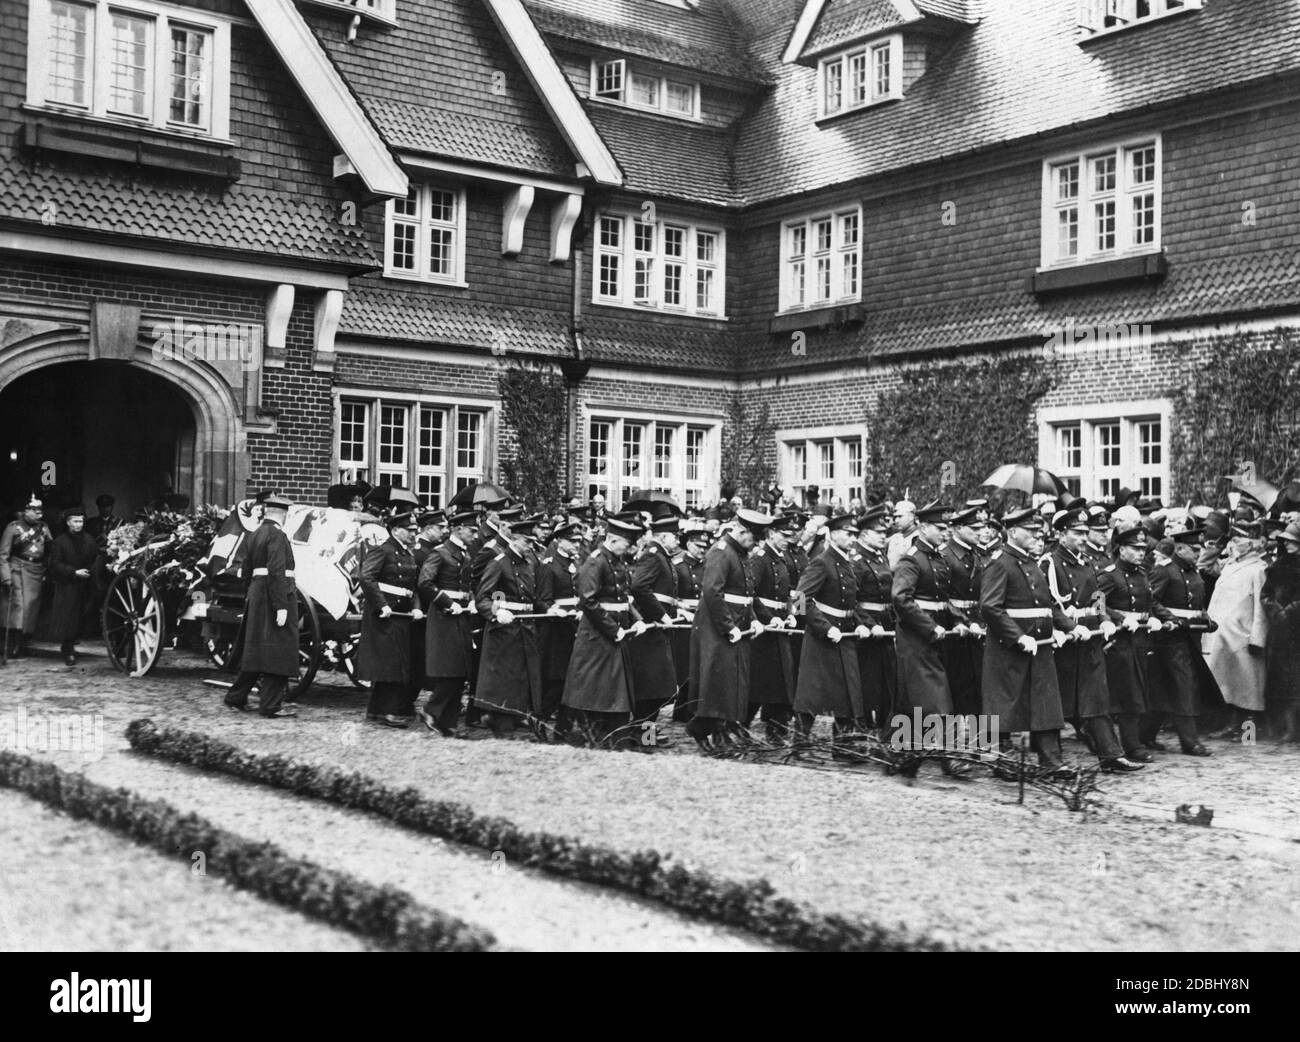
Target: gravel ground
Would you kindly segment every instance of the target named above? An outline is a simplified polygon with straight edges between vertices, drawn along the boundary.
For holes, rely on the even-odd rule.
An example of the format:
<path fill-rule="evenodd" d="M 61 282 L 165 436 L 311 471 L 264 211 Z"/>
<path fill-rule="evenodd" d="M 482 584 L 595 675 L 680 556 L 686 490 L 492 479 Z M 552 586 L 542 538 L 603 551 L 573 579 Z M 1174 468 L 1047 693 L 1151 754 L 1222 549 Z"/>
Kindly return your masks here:
<path fill-rule="evenodd" d="M 1025 807 L 1015 805 L 1015 787 L 986 777 L 955 782 L 928 765 L 913 783 L 879 774 L 714 761 L 678 748 L 647 755 L 544 746 L 525 741 L 444 741 L 417 730 L 397 732 L 362 724 L 363 695 L 328 681 L 308 695 L 297 720 L 268 721 L 223 710 L 197 661 L 169 651 L 166 666 L 143 680 L 124 679 L 98 658 L 71 670 L 48 658 L 15 662 L 4 675 L 0 711 L 104 713 L 110 762 L 119 758 L 126 723 L 146 714 L 160 724 L 210 732 L 259 752 L 280 752 L 362 770 L 398 785 L 415 785 L 431 796 L 468 802 L 478 813 L 504 815 L 522 827 L 554 831 L 628 850 L 651 847 L 701 868 L 734 878 L 766 877 L 779 891 L 818 908 L 921 931 L 962 946 L 1039 950 L 1295 950 L 1300 930 L 1293 874 L 1300 859 L 1300 844 L 1248 833 L 1154 821 L 1121 812 L 1124 802 L 1167 808 L 1187 802 L 1214 806 L 1219 824 L 1249 821 L 1252 829 L 1292 831 L 1300 793 L 1300 752 L 1263 743 L 1250 748 L 1216 741 L 1214 758 L 1203 761 L 1168 753 L 1140 775 L 1103 779 L 1110 806 L 1084 814 L 1068 812 L 1056 798 L 1030 792 Z M 50 754 L 64 766 L 75 766 L 79 753 Z M 194 809 L 210 813 L 196 792 Z"/>

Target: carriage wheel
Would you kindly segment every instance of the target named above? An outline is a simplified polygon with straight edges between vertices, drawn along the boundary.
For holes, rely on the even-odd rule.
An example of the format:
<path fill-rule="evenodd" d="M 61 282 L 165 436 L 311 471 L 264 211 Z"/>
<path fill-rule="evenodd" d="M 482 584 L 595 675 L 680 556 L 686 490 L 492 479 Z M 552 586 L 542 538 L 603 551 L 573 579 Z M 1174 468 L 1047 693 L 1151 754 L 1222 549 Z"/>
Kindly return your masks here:
<path fill-rule="evenodd" d="M 286 698 L 294 702 L 309 689 L 319 668 L 323 650 L 323 644 L 319 619 L 314 603 L 299 591 L 298 595 L 299 667 L 297 678 L 291 682 Z"/>
<path fill-rule="evenodd" d="M 139 572 L 127 571 L 116 575 L 109 586 L 101 616 L 102 630 L 109 657 L 117 669 L 133 677 L 144 676 L 154 667 L 164 643 L 166 626 L 162 599 L 150 579 Z"/>
<path fill-rule="evenodd" d="M 357 632 L 339 640 L 338 644 L 340 664 L 348 678 L 355 687 L 367 691 L 371 686 L 371 682 L 358 679 L 356 672 L 356 662 L 361 633 Z"/>

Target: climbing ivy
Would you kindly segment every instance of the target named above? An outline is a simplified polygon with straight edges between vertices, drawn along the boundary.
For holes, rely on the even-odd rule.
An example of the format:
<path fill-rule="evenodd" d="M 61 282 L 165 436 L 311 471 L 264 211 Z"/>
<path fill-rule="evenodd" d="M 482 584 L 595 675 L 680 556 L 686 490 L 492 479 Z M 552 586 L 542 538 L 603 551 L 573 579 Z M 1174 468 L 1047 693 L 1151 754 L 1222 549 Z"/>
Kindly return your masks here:
<path fill-rule="evenodd" d="M 722 494 L 725 499 L 738 493 L 749 507 L 755 506 L 774 480 L 775 471 L 769 455 L 769 448 L 773 444 L 776 427 L 770 416 L 770 408 L 766 402 L 759 405 L 748 404 L 737 394 L 731 400 L 728 411 L 728 421 L 722 444 L 721 463 Z"/>
<path fill-rule="evenodd" d="M 562 499 L 564 445 L 566 440 L 567 400 L 563 376 L 548 366 L 527 362 L 515 362 L 503 368 L 498 376 L 498 389 L 502 404 L 502 420 L 514 438 L 504 441 L 500 466 L 502 484 L 532 509 L 555 510 Z"/>
<path fill-rule="evenodd" d="M 917 503 L 940 497 L 940 466 L 946 459 L 956 462 L 956 486 L 942 491 L 945 501 L 958 502 L 986 492 L 978 484 L 1002 463 L 1035 463 L 1038 453 L 1034 404 L 1053 387 L 1053 379 L 1036 357 L 1022 357 L 965 363 L 929 363 L 902 371 L 900 387 L 880 395 L 867 413 L 869 441 L 865 486 L 870 493 L 900 496 L 906 493 Z"/>

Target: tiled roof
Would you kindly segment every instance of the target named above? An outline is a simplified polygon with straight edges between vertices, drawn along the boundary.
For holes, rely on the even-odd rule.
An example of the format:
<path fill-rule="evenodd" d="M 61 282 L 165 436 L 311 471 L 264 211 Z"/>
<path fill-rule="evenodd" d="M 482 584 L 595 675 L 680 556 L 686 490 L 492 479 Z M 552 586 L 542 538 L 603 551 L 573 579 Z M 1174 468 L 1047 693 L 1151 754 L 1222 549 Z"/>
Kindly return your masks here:
<path fill-rule="evenodd" d="M 587 107 L 590 118 L 625 172 L 625 187 L 631 191 L 713 205 L 733 205 L 736 201 L 731 160 L 732 132 L 664 117 L 647 116 L 592 101 Z"/>
<path fill-rule="evenodd" d="M 968 24 L 976 24 L 987 12 L 988 0 L 911 0 L 922 14 L 930 15 Z"/>
<path fill-rule="evenodd" d="M 303 11 L 327 51 L 393 148 L 424 152 L 454 160 L 514 168 L 545 176 L 573 178 L 576 160 L 484 6 L 476 0 L 402 0 L 397 28 L 363 28 L 350 43 L 345 37 L 345 19 L 306 6 Z"/>
<path fill-rule="evenodd" d="M 840 44 L 846 44 L 871 34 L 900 26 L 906 19 L 893 0 L 828 0 L 804 49 L 804 53 L 817 53 Z"/>
<path fill-rule="evenodd" d="M 653 0 L 524 0 L 530 14 L 541 33 L 579 41 L 618 52 L 742 80 L 761 82 L 767 77 L 749 58 L 742 29 L 727 0 L 701 0 L 697 10 L 685 10 Z M 736 0 L 741 6 L 750 0 Z"/>
<path fill-rule="evenodd" d="M 733 373 L 736 365 L 735 341 L 729 330 L 712 324 L 689 320 L 677 322 L 649 322 L 637 317 L 624 319 L 613 309 L 592 308 L 585 317 L 584 346 L 586 356 L 595 362 L 624 363 L 635 366 L 665 366 L 680 369 L 684 363 L 693 371 L 720 375 Z"/>
<path fill-rule="evenodd" d="M 39 165 L 29 169 L 14 161 L 0 164 L 0 217 L 41 226 L 43 207 L 49 202 L 56 204 L 56 228 L 108 234 L 148 246 L 170 243 L 259 254 L 278 261 L 293 260 L 341 264 L 356 268 L 379 266 L 360 225 L 347 227 L 337 219 L 337 204 L 238 184 L 205 190 L 192 182 L 163 181 L 152 185 L 146 177 L 116 172 L 105 164 L 83 174 Z"/>
<path fill-rule="evenodd" d="M 902 101 L 869 109 L 816 125 L 816 70 L 781 63 L 772 56 L 789 38 L 789 22 L 772 22 L 753 48 L 779 74 L 775 89 L 742 128 L 737 155 L 741 197 L 747 204 L 783 198 L 1059 129 L 1300 68 L 1300 8 L 1290 0 L 1215 0 L 1202 9 L 1082 45 L 1073 3 L 1044 4 L 1039 0 L 998 0 L 979 24 L 968 31 L 914 84 Z"/>

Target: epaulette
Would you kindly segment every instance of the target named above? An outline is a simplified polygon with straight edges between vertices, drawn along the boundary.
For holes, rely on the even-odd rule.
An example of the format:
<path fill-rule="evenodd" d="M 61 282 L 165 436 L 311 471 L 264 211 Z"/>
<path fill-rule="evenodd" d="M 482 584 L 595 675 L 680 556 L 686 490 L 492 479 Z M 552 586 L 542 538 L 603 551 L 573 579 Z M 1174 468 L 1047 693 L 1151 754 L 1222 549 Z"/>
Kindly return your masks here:
<path fill-rule="evenodd" d="M 912 543 L 905 552 L 905 554 L 910 556 L 915 554 L 917 550 L 917 547 L 915 543 Z"/>
<path fill-rule="evenodd" d="M 543 564 L 549 564 L 555 559 L 554 556 L 549 556 L 541 558 L 540 563 Z"/>
<path fill-rule="evenodd" d="M 1003 551 L 999 549 L 993 552 L 990 556 L 989 560 L 996 560 L 1002 556 Z"/>
<path fill-rule="evenodd" d="M 1116 570 L 1117 566 L 1116 564 L 1110 564 L 1110 565 L 1102 569 L 1102 572 L 1110 572 Z"/>
<path fill-rule="evenodd" d="M 497 555 L 493 559 L 494 561 L 498 561 L 502 560 L 506 554 L 502 553 Z"/>

